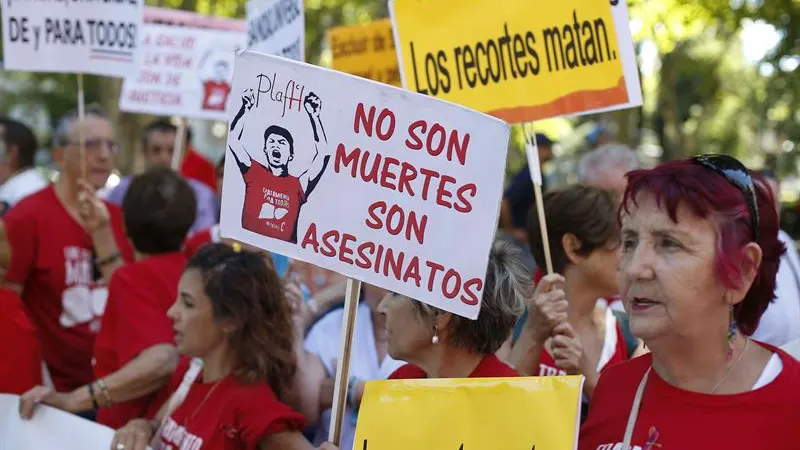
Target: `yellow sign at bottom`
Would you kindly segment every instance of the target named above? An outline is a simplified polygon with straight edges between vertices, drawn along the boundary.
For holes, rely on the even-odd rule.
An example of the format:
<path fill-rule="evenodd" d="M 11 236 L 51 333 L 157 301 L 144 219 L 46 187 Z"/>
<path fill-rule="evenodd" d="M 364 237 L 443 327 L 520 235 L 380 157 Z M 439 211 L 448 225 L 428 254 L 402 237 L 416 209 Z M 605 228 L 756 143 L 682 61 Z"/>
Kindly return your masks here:
<path fill-rule="evenodd" d="M 353 450 L 403 450 L 414 449 L 437 450 L 572 450 L 576 449 L 583 376 L 578 376 L 551 377 L 397 380 L 368 382 L 360 408 Z"/>

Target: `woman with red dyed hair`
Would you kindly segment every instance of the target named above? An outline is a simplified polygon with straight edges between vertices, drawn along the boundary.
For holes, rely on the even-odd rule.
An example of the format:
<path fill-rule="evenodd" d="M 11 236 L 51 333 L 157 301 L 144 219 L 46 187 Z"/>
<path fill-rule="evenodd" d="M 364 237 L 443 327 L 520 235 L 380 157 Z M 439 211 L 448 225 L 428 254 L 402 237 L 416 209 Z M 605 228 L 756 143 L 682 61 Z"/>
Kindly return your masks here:
<path fill-rule="evenodd" d="M 685 160 L 666 163 L 654 169 L 631 171 L 620 211 L 622 238 L 619 284 L 633 333 L 644 341 L 651 353 L 610 368 L 601 375 L 591 402 L 589 416 L 581 431 L 579 450 L 621 449 L 796 449 L 800 438 L 800 364 L 780 349 L 749 339 L 773 296 L 779 259 L 785 248 L 778 239 L 778 220 L 770 192 L 754 184 L 749 171 L 736 159 L 723 155 L 704 155 Z"/>

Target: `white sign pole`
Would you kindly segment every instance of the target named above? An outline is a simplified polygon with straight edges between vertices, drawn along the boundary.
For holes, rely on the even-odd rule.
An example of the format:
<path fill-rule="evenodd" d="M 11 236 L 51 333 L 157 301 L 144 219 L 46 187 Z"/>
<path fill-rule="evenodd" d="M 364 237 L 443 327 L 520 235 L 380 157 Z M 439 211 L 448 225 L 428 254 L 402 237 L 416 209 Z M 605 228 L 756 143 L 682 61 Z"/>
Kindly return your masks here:
<path fill-rule="evenodd" d="M 171 163 L 172 170 L 180 171 L 181 163 L 183 159 L 186 138 L 187 132 L 186 134 L 187 125 L 185 117 L 179 117 L 177 127 Z"/>
<path fill-rule="evenodd" d="M 532 125 L 529 127 L 523 124 L 523 130 L 525 134 L 525 147 L 529 170 L 533 181 L 538 220 L 541 232 L 546 264 L 547 274 L 554 273 L 550 248 L 543 202 L 542 185 L 543 184 L 536 135 Z"/>
<path fill-rule="evenodd" d="M 80 126 L 78 126 L 79 153 L 81 164 L 81 178 L 85 180 L 87 175 L 86 147 L 84 139 L 82 124 L 85 117 L 85 101 L 84 90 L 83 73 L 77 73 L 77 77 L 78 91 L 77 95 L 78 105 L 78 119 Z"/>
<path fill-rule="evenodd" d="M 361 282 L 352 278 L 347 278 L 343 323 L 340 341 L 340 350 L 337 362 L 331 418 L 328 436 L 328 441 L 338 447 L 340 443 L 342 424 L 345 414 L 349 378 L 350 360 L 359 299 L 361 288 Z"/>

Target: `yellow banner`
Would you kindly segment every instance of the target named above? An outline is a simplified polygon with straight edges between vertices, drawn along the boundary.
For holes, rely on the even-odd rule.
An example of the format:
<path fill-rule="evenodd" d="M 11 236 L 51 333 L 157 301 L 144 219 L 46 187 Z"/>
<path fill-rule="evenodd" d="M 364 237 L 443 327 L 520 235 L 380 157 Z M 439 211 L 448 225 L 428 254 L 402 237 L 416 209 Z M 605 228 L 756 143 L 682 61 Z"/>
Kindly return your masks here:
<path fill-rule="evenodd" d="M 539 0 L 476 0 L 442 1 L 420 0 L 392 0 L 390 4 L 398 38 L 404 86 L 408 89 L 440 98 L 491 114 L 511 123 L 525 122 L 622 104 L 628 101 L 620 48 L 612 15 L 610 0 L 581 0 L 561 1 Z"/>
<path fill-rule="evenodd" d="M 479 379 L 439 379 L 376 381 L 367 383 L 358 418 L 354 450 L 403 450 L 414 449 L 437 450 L 572 450 L 576 449 L 582 379 L 581 375 L 560 377 L 491 378 Z"/>
<path fill-rule="evenodd" d="M 333 55 L 332 69 L 396 86 L 401 86 L 399 70 L 392 32 L 391 22 L 388 18 L 371 22 L 365 25 L 355 26 L 337 27 L 330 30 L 328 36 Z"/>

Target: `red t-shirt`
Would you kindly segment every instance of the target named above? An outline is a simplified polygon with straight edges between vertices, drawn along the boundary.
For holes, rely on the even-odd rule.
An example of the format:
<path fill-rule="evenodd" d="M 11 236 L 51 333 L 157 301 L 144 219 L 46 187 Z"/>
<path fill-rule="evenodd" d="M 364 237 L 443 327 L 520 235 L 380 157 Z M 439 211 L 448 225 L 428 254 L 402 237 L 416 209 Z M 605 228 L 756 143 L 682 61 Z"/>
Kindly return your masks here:
<path fill-rule="evenodd" d="M 26 312 L 21 299 L 16 293 L 8 289 L 0 288 L 0 340 L 2 344 L 0 352 L 0 393 L 22 394 L 35 386 L 42 384 L 41 350 L 37 333 Z"/>
<path fill-rule="evenodd" d="M 187 237 L 186 241 L 184 242 L 183 251 L 187 258 L 191 258 L 201 248 L 208 244 L 215 243 L 220 241 L 219 224 L 217 224 L 211 227 L 199 230 Z"/>
<path fill-rule="evenodd" d="M 494 354 L 487 354 L 480 362 L 469 376 L 468 378 L 484 378 L 507 377 L 518 377 L 519 375 L 516 371 L 506 364 L 498 359 Z M 411 364 L 405 364 L 399 368 L 388 377 L 388 379 L 422 379 L 427 378 L 427 374 L 420 368 Z"/>
<path fill-rule="evenodd" d="M 143 351 L 158 344 L 174 344 L 174 334 L 171 321 L 166 314 L 176 299 L 178 284 L 186 263 L 186 257 L 181 253 L 168 253 L 147 258 L 120 268 L 114 273 L 109 284 L 109 296 L 101 328 L 96 340 L 94 353 L 95 361 L 94 371 L 97 379 L 115 372 L 134 359 Z M 119 428 L 134 418 L 153 418 L 170 393 L 169 388 L 165 388 L 135 400 L 118 404 L 99 410 L 97 421 L 112 428 Z"/>
<path fill-rule="evenodd" d="M 242 219 L 243 228 L 262 235 L 286 241 L 291 241 L 294 234 L 301 205 L 305 202 L 305 195 L 301 184 L 298 178 L 290 175 L 282 177 L 276 176 L 267 168 L 260 163 L 251 159 L 250 167 L 243 176 L 246 187 Z"/>
<path fill-rule="evenodd" d="M 160 443 L 153 450 L 256 450 L 259 440 L 265 436 L 289 430 L 301 431 L 305 425 L 304 417 L 279 401 L 267 383 L 247 384 L 240 383 L 233 374 L 217 382 L 203 383 L 201 374 L 190 389 L 185 399 L 167 420 L 160 434 Z M 188 367 L 188 362 L 184 359 L 173 377 L 171 385 L 177 389 Z"/>
<path fill-rule="evenodd" d="M 644 393 L 631 444 L 633 450 L 695 450 L 718 449 L 779 450 L 797 450 L 800 433 L 800 363 L 784 352 L 764 345 L 779 355 L 783 365 L 781 373 L 770 383 L 753 391 L 731 395 L 712 395 L 690 392 L 671 386 L 651 370 Z M 647 368 L 651 366 L 652 355 L 648 354 L 610 368 L 601 376 L 593 395 L 587 421 L 581 428 L 579 450 L 609 450 L 621 448 L 629 415 L 637 388 Z"/>
<path fill-rule="evenodd" d="M 187 145 L 185 156 L 182 163 L 180 172 L 184 177 L 196 180 L 206 185 L 215 192 L 217 188 L 217 184 L 216 169 L 214 165 L 190 146 Z"/>
<path fill-rule="evenodd" d="M 44 358 L 57 391 L 70 391 L 94 380 L 91 364 L 95 336 L 99 329 L 108 293 L 103 279 L 93 280 L 92 239 L 85 230 L 68 212 L 55 195 L 54 187 L 50 186 L 24 199 L 8 212 L 4 218 L 8 229 L 9 241 L 12 247 L 12 260 L 6 277 L 8 281 L 23 286 L 22 300 L 39 334 Z M 106 202 L 117 243 L 125 261 L 133 261 L 133 251 L 125 235 L 121 210 Z"/>
<path fill-rule="evenodd" d="M 230 84 L 224 81 L 216 81 L 210 80 L 203 83 L 204 92 L 202 108 L 205 110 L 218 111 L 224 111 L 226 106 L 228 96 L 231 91 L 231 88 Z"/>
<path fill-rule="evenodd" d="M 622 328 L 611 311 L 607 309 L 606 318 L 606 327 L 612 329 L 613 333 L 606 333 L 600 357 L 599 366 L 599 373 L 601 373 L 609 367 L 628 359 L 628 350 Z M 568 374 L 565 371 L 557 367 L 553 358 L 547 349 L 543 349 L 539 361 L 539 367 L 536 376 L 563 376 Z"/>

